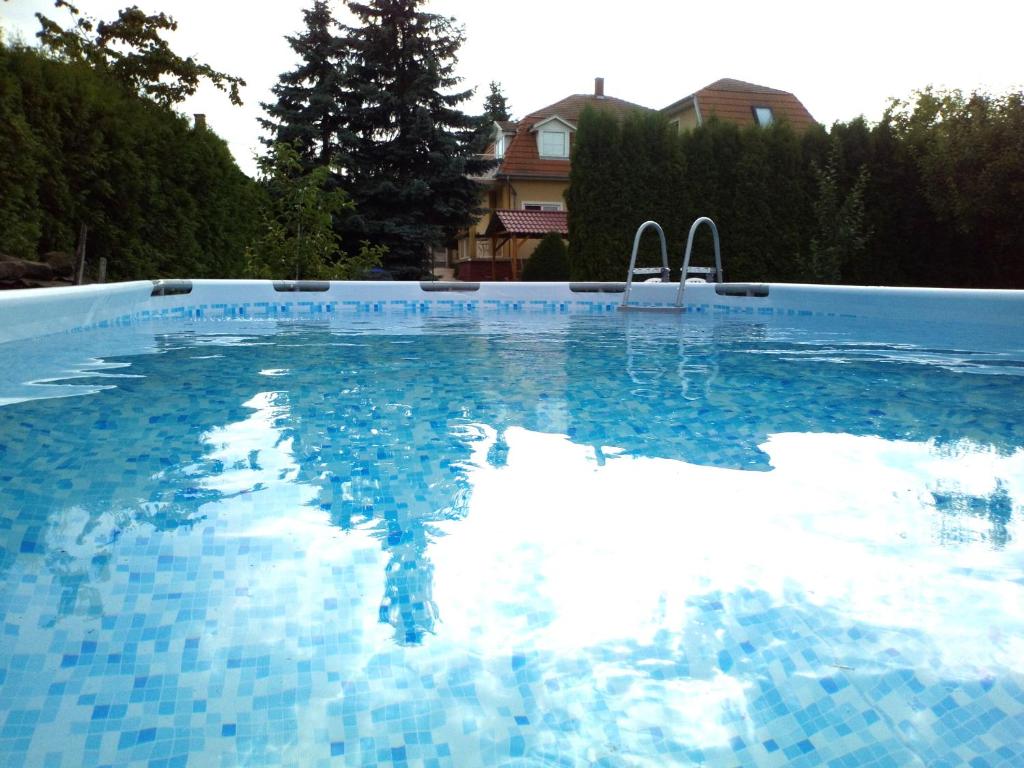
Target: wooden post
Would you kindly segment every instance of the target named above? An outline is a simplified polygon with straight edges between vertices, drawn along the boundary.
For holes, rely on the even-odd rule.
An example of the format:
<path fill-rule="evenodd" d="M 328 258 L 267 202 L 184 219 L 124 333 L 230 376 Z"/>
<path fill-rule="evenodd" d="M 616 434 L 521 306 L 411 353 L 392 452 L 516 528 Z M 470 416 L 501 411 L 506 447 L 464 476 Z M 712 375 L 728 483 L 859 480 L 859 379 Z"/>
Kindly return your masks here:
<path fill-rule="evenodd" d="M 492 246 L 491 253 L 491 261 L 492 271 L 491 277 L 492 281 L 496 281 L 497 277 L 496 276 L 496 264 L 497 248 Z M 496 240 L 496 235 L 493 239 Z"/>
<path fill-rule="evenodd" d="M 492 281 L 496 272 L 496 261 L 495 263 L 497 248 L 497 234 L 491 236 L 491 248 L 490 248 L 492 264 Z"/>
<path fill-rule="evenodd" d="M 86 224 L 82 223 L 80 227 L 78 242 L 76 249 L 77 263 L 75 285 L 83 285 L 86 257 L 86 248 L 88 228 Z"/>
<path fill-rule="evenodd" d="M 511 275 L 509 279 L 513 281 L 517 279 L 518 250 L 519 244 L 519 239 L 514 237 L 513 236 L 510 269 Z"/>
<path fill-rule="evenodd" d="M 100 257 L 98 264 L 98 273 L 97 282 L 101 284 L 105 283 L 107 266 L 107 259 L 104 257 Z"/>

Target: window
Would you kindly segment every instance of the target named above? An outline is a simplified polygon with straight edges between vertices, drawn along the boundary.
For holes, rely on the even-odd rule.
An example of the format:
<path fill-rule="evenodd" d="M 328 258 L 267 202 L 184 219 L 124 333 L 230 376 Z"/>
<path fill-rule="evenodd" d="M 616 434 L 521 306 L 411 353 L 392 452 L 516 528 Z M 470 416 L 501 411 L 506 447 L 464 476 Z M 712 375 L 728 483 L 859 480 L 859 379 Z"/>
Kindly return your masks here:
<path fill-rule="evenodd" d="M 762 127 L 769 127 L 774 121 L 773 113 L 770 107 L 757 106 L 752 107 L 756 124 Z"/>
<path fill-rule="evenodd" d="M 527 202 L 523 204 L 523 210 L 532 211 L 561 211 L 562 209 L 561 203 L 553 202 L 554 203 L 538 202 Z"/>
<path fill-rule="evenodd" d="M 495 145 L 495 155 L 496 159 L 501 159 L 505 156 L 506 141 L 504 133 L 500 133 L 497 138 Z"/>
<path fill-rule="evenodd" d="M 540 133 L 540 157 L 557 157 L 561 158 L 568 157 L 568 133 L 561 131 L 552 131 L 542 130 Z"/>

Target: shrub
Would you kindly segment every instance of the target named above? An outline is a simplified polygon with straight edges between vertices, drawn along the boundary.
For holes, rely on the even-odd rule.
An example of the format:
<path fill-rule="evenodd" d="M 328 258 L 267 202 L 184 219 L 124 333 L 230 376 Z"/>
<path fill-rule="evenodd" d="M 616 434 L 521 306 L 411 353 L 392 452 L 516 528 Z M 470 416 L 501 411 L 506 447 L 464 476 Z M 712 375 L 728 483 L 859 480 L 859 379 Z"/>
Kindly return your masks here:
<path fill-rule="evenodd" d="M 541 241 L 524 267 L 522 274 L 522 281 L 569 281 L 569 267 L 567 247 L 560 234 L 556 232 L 549 232 Z"/>

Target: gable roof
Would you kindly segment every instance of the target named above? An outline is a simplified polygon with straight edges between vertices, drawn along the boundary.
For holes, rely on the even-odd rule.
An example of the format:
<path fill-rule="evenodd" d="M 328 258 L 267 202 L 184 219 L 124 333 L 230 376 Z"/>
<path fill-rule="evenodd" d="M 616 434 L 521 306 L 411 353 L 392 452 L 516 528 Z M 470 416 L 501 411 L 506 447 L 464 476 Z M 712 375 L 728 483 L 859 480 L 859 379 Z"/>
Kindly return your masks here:
<path fill-rule="evenodd" d="M 586 94 L 574 94 L 528 115 L 516 123 L 516 134 L 507 147 L 505 155 L 497 171 L 497 176 L 522 176 L 536 178 L 568 179 L 570 163 L 568 159 L 540 158 L 537 148 L 536 137 L 530 132 L 536 124 L 557 116 L 564 122 L 574 125 L 585 108 L 589 106 L 602 111 L 611 111 L 619 120 L 634 110 L 653 111 L 648 108 L 619 98 Z"/>
<path fill-rule="evenodd" d="M 793 93 L 725 77 L 662 109 L 662 113 L 671 114 L 694 105 L 703 121 L 714 115 L 723 120 L 743 125 L 754 124 L 753 106 L 770 107 L 777 119 L 784 120 L 797 130 L 803 130 L 817 123 Z"/>

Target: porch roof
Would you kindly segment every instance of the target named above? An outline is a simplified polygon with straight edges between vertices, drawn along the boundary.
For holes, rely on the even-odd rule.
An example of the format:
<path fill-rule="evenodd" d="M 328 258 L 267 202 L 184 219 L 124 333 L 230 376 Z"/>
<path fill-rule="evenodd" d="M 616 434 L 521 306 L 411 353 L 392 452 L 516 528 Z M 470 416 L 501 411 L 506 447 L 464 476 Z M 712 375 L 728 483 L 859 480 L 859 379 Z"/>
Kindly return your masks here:
<path fill-rule="evenodd" d="M 556 232 L 564 236 L 568 236 L 567 211 L 549 211 L 498 209 L 494 211 L 484 236 L 509 235 L 519 237 L 529 237 L 540 238 L 551 232 Z"/>

